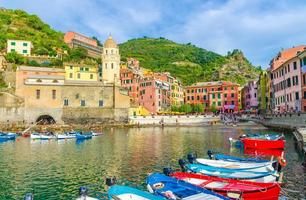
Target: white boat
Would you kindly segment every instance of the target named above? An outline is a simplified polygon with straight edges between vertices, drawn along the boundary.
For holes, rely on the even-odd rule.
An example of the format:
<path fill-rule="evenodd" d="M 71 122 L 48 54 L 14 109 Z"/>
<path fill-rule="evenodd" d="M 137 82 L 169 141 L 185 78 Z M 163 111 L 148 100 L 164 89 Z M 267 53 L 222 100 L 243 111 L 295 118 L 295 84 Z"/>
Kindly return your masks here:
<path fill-rule="evenodd" d="M 93 132 L 92 130 L 91 134 L 92 132 L 92 136 L 99 136 L 103 134 L 102 132 Z"/>
<path fill-rule="evenodd" d="M 36 133 L 32 134 L 31 134 L 30 138 L 31 136 L 31 139 L 41 139 L 41 135 Z"/>
<path fill-rule="evenodd" d="M 71 139 L 76 138 L 76 134 L 74 133 L 66 133 L 62 134 L 58 134 L 57 136 L 57 139 Z"/>
<path fill-rule="evenodd" d="M 275 170 L 272 165 L 272 162 L 259 162 L 261 163 L 253 162 L 248 163 L 244 162 L 235 162 L 220 160 L 215 160 L 198 158 L 196 161 L 197 163 L 213 167 L 223 168 L 228 169 L 241 170 L 245 170 L 257 172 L 270 172 Z"/>
<path fill-rule="evenodd" d="M 77 200 L 99 200 L 99 199 L 87 196 L 82 196 L 76 199 Z"/>
<path fill-rule="evenodd" d="M 44 135 L 36 133 L 32 134 L 31 135 L 31 139 L 35 139 L 46 140 L 54 139 L 57 138 L 53 135 Z"/>

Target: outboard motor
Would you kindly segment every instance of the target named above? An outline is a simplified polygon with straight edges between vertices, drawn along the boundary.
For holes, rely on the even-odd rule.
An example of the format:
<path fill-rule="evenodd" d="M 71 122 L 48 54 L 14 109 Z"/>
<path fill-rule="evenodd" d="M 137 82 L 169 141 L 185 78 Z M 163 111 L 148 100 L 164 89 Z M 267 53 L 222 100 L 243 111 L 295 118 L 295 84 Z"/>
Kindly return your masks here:
<path fill-rule="evenodd" d="M 272 163 L 272 167 L 278 172 L 280 172 L 282 168 L 281 164 L 277 161 Z"/>
<path fill-rule="evenodd" d="M 34 200 L 34 194 L 32 193 L 27 193 L 24 198 L 24 200 Z"/>
<path fill-rule="evenodd" d="M 212 159 L 214 158 L 213 153 L 213 151 L 212 150 L 208 150 L 207 153 L 207 154 L 211 160 Z"/>
<path fill-rule="evenodd" d="M 189 163 L 193 164 L 196 158 L 192 153 L 188 153 L 190 154 L 187 154 L 187 158 Z"/>
<path fill-rule="evenodd" d="M 111 186 L 115 184 L 116 184 L 116 177 L 111 177 L 113 178 L 106 178 L 106 184 L 107 186 Z"/>
<path fill-rule="evenodd" d="M 186 172 L 187 171 L 186 166 L 186 161 L 183 159 L 179 159 L 178 164 L 179 162 L 179 166 L 181 167 L 182 172 Z"/>
<path fill-rule="evenodd" d="M 166 176 L 170 176 L 173 172 L 172 168 L 163 168 L 163 172 Z"/>
<path fill-rule="evenodd" d="M 82 196 L 87 196 L 89 191 L 87 187 L 82 186 L 82 187 L 79 188 L 79 195 Z"/>

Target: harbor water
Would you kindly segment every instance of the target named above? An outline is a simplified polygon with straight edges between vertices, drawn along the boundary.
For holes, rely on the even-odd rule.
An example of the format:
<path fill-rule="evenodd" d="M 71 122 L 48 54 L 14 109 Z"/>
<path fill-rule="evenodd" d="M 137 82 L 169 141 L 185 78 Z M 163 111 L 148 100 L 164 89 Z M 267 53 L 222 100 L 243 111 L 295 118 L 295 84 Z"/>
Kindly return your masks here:
<path fill-rule="evenodd" d="M 112 128 L 103 130 L 104 135 L 85 141 L 78 141 L 74 139 L 57 141 L 57 140 L 46 141 L 32 140 L 28 138 L 18 137 L 15 142 L 0 143 L 0 200 L 22 199 L 26 193 L 33 192 L 36 200 L 42 200 L 75 199 L 78 194 L 78 187 L 87 185 L 91 190 L 92 196 L 106 191 L 105 178 L 115 176 L 120 184 L 130 185 L 145 190 L 145 178 L 149 172 L 161 172 L 164 166 L 179 170 L 178 159 L 184 157 L 190 152 L 197 153 L 198 157 L 206 157 L 207 150 L 211 149 L 218 152 L 241 156 L 245 156 L 243 151 L 230 146 L 228 141 L 229 137 L 235 138 L 242 134 L 263 132 L 268 133 L 275 132 L 256 125 L 252 126 L 242 126 L 233 127 L 214 126 L 200 127 L 169 127 L 161 128 L 157 127 L 141 128 Z M 285 154 L 287 165 L 284 171 L 284 185 L 281 193 L 289 199 L 305 199 L 306 183 L 305 169 L 301 165 L 302 159 L 295 148 L 292 134 L 287 132 Z"/>

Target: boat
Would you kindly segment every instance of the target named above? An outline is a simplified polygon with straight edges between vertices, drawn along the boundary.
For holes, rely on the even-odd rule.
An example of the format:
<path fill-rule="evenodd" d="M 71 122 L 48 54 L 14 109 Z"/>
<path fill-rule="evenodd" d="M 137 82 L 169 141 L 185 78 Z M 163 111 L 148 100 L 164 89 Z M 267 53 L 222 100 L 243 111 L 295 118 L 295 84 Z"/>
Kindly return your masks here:
<path fill-rule="evenodd" d="M 271 139 L 265 138 L 250 138 L 246 137 L 240 139 L 243 144 L 245 150 L 246 149 L 250 148 L 253 149 L 284 149 L 285 145 L 285 140 L 282 138 L 284 137 L 277 137 L 279 138 L 273 137 L 274 138 L 268 137 Z"/>
<path fill-rule="evenodd" d="M 47 140 L 56 139 L 56 136 L 54 135 L 41 135 L 41 138 L 39 139 L 43 140 Z"/>
<path fill-rule="evenodd" d="M 143 191 L 130 187 L 126 186 L 114 185 L 110 187 L 110 188 L 108 191 L 108 196 L 110 200 L 119 200 L 117 199 L 124 200 L 165 200 L 162 197 L 151 194 L 148 192 Z"/>
<path fill-rule="evenodd" d="M 177 179 L 185 181 L 194 185 L 208 189 L 224 196 L 226 196 L 232 199 L 256 200 L 258 199 L 263 200 L 278 200 L 279 195 L 280 191 L 280 185 L 277 183 L 262 183 L 247 181 L 236 180 L 223 178 L 204 175 L 190 173 L 182 172 L 169 173 L 169 175 Z"/>
<path fill-rule="evenodd" d="M 91 132 L 85 133 L 79 132 L 81 133 L 77 133 L 76 136 L 77 140 L 90 139 L 92 138 L 92 133 Z"/>
<path fill-rule="evenodd" d="M 259 158 L 245 158 L 239 157 L 223 154 L 218 154 L 214 155 L 214 157 L 216 160 L 221 160 L 233 162 L 252 162 L 261 163 L 268 162 L 268 160 L 266 160 Z"/>
<path fill-rule="evenodd" d="M 31 139 L 32 139 L 36 140 L 34 139 L 46 140 L 55 139 L 56 137 L 50 133 L 47 135 L 46 133 L 46 135 L 38 133 L 33 133 L 30 135 Z"/>
<path fill-rule="evenodd" d="M 274 169 L 272 165 L 274 163 L 269 161 L 265 162 L 260 162 L 258 163 L 254 162 L 250 163 L 244 162 L 240 162 L 236 161 L 236 162 L 220 160 L 214 160 L 208 159 L 198 158 L 194 160 L 196 160 L 196 163 L 204 165 L 218 168 L 223 169 L 231 169 L 239 171 L 243 171 L 248 170 L 246 171 L 261 172 L 267 172 L 274 171 Z"/>
<path fill-rule="evenodd" d="M 95 132 L 91 131 L 93 137 L 100 136 L 104 134 L 101 132 Z"/>
<path fill-rule="evenodd" d="M 16 134 L 12 135 L 14 134 L 10 134 L 2 133 L 1 131 L 0 136 L 0 141 L 15 140 L 16 138 Z"/>
<path fill-rule="evenodd" d="M 184 181 L 158 173 L 153 173 L 147 177 L 147 187 L 150 192 L 165 198 L 170 199 L 197 200 L 201 200 L 208 199 L 213 200 L 230 199 L 206 189 L 201 187 L 199 187 Z"/>
<path fill-rule="evenodd" d="M 248 148 L 243 150 L 244 154 L 248 155 L 257 156 L 272 156 L 279 157 L 283 156 L 284 152 L 284 149 L 254 149 Z"/>
<path fill-rule="evenodd" d="M 63 134 L 58 134 L 57 137 L 58 140 L 63 139 L 69 139 L 76 138 L 76 132 L 66 132 Z"/>
<path fill-rule="evenodd" d="M 242 180 L 250 180 L 258 182 L 263 182 L 267 183 L 272 182 L 276 182 L 276 181 L 279 176 L 279 175 L 277 171 L 265 172 L 260 172 L 244 170 L 230 169 L 225 168 L 215 167 L 199 164 L 186 164 L 185 160 L 179 159 L 179 164 L 181 168 L 184 172 L 189 172 L 198 173 L 211 176 L 217 176 L 223 178 L 228 178 Z"/>

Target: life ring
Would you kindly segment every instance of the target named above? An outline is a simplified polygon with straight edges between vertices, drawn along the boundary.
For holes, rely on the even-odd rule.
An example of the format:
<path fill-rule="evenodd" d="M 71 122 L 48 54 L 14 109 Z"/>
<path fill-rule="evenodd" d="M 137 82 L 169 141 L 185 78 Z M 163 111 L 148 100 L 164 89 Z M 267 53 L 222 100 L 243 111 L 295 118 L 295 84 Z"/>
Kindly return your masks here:
<path fill-rule="evenodd" d="M 281 166 L 283 167 L 287 166 L 285 165 L 287 164 L 285 159 L 281 157 L 278 157 L 278 161 Z"/>

